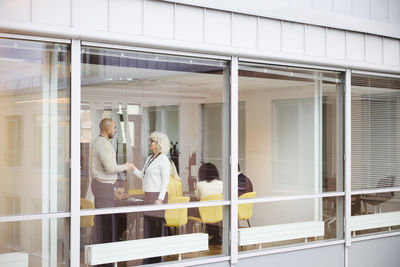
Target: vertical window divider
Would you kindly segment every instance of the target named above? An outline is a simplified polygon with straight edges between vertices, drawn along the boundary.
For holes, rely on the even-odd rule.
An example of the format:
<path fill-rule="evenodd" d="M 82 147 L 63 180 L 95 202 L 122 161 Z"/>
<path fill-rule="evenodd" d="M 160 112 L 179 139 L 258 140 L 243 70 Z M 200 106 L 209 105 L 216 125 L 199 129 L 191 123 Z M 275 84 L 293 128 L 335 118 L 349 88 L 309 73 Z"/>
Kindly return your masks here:
<path fill-rule="evenodd" d="M 345 85 L 345 112 L 344 117 L 345 127 L 344 131 L 345 141 L 345 151 L 344 155 L 345 165 L 345 173 L 344 177 L 345 191 L 345 242 L 346 250 L 347 252 L 347 247 L 351 245 L 351 233 L 350 229 L 351 209 L 351 70 L 346 68 Z M 346 261 L 347 264 L 347 258 Z"/>
<path fill-rule="evenodd" d="M 80 144 L 80 113 L 81 91 L 81 44 L 80 40 L 72 40 L 71 45 L 71 120 L 71 153 L 70 162 L 71 166 L 70 173 L 70 188 L 71 186 L 70 205 L 71 214 L 70 223 L 70 266 L 80 266 L 80 247 L 76 244 L 80 244 Z"/>
<path fill-rule="evenodd" d="M 231 265 L 237 264 L 238 260 L 238 190 L 238 181 L 237 177 L 238 171 L 238 56 L 233 56 L 231 60 L 230 69 L 230 144 L 230 171 L 231 179 L 230 183 L 231 187 L 231 217 L 230 215 L 231 220 L 230 224 L 231 226 L 230 237 L 231 261 Z"/>

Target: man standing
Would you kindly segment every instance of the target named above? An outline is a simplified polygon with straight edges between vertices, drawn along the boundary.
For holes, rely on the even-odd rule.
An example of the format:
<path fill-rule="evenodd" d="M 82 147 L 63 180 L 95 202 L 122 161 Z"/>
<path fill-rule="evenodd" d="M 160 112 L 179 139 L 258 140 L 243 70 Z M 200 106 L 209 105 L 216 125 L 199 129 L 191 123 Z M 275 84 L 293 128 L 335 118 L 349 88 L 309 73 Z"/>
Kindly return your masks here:
<path fill-rule="evenodd" d="M 129 171 L 133 170 L 133 163 L 126 163 L 122 165 L 117 165 L 115 151 L 109 140 L 115 136 L 116 132 L 116 124 L 112 119 L 106 118 L 99 123 L 100 135 L 94 139 L 90 146 L 89 165 L 92 179 L 91 188 L 95 198 L 95 208 L 99 208 L 114 207 L 114 199 L 121 199 L 121 191 L 113 189 L 117 179 L 118 173 L 125 171 Z M 117 229 L 117 216 L 111 215 L 98 215 L 95 219 L 96 242 L 100 243 L 117 241 L 118 238 L 115 229 Z"/>

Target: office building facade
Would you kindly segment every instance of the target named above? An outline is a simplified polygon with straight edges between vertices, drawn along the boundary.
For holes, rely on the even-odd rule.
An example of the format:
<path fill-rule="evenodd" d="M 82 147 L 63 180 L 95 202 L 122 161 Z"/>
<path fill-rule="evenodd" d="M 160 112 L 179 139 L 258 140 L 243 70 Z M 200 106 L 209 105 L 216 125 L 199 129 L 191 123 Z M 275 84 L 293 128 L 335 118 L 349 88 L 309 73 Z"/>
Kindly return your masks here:
<path fill-rule="evenodd" d="M 358 0 L 270 1 L 124 0 L 2 0 L 0 4 L 0 120 L 2 134 L 0 150 L 0 266 L 81 266 L 121 262 L 128 266 L 140 266 L 145 258 L 159 257 L 159 264 L 170 266 L 253 266 L 355 267 L 400 266 L 400 224 L 400 0 Z M 129 171 L 116 174 L 114 205 L 106 207 L 94 203 L 101 194 L 94 192 L 90 158 L 91 143 L 100 134 L 99 123 L 104 118 L 111 118 L 116 124 L 116 135 L 110 141 L 115 152 L 117 164 L 132 163 L 140 169 L 148 167 L 146 159 L 150 153 L 149 140 L 153 131 L 162 132 L 169 137 L 171 167 L 168 194 L 163 205 L 146 205 L 144 195 L 148 190 L 146 182 Z M 205 166 L 215 166 L 214 179 L 222 181 L 222 188 L 206 201 L 201 188 Z M 157 239 L 145 237 L 146 218 L 159 214 L 162 236 Z M 250 182 L 238 178 L 238 167 Z M 151 224 L 150 229 L 159 228 L 159 224 Z"/>

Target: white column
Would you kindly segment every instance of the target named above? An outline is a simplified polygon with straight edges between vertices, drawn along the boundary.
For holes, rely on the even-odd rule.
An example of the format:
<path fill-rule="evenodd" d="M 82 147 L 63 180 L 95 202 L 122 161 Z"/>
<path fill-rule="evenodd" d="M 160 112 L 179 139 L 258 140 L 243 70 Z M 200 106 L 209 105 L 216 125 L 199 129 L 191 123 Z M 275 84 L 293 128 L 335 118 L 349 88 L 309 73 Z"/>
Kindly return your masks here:
<path fill-rule="evenodd" d="M 81 61 L 80 63 L 81 45 L 80 40 L 72 40 L 71 47 L 71 162 L 71 170 L 70 174 L 71 184 L 71 197 L 70 201 L 71 205 L 70 232 L 70 266 L 80 266 L 80 119 L 81 85 Z"/>
<path fill-rule="evenodd" d="M 230 121 L 230 136 L 231 142 L 230 147 L 231 151 L 230 164 L 230 174 L 231 180 L 230 184 L 231 188 L 231 220 L 230 224 L 231 234 L 231 265 L 237 264 L 238 260 L 238 192 L 238 123 L 238 57 L 233 56 L 231 61 L 230 76 Z"/>
<path fill-rule="evenodd" d="M 345 242 L 346 247 L 351 246 L 350 216 L 351 218 L 351 70 L 347 68 L 345 79 L 345 112 L 344 121 L 345 127 L 344 132 L 345 140 L 345 153 L 344 157 L 345 161 L 344 171 L 345 175 L 344 177 L 345 187 Z"/>

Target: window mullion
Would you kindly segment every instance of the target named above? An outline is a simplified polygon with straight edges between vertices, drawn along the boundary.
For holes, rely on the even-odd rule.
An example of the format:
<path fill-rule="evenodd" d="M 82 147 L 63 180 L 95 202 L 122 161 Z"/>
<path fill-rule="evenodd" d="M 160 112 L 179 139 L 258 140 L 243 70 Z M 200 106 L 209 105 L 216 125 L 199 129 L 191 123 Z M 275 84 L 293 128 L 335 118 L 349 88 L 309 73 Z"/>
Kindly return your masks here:
<path fill-rule="evenodd" d="M 71 211 L 70 228 L 70 266 L 80 266 L 80 247 L 76 244 L 80 244 L 80 168 L 80 114 L 81 92 L 81 45 L 80 40 L 72 40 L 71 47 L 71 145 L 70 170 L 71 192 L 70 207 Z"/>

